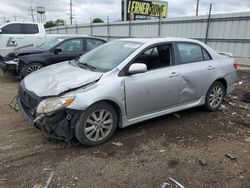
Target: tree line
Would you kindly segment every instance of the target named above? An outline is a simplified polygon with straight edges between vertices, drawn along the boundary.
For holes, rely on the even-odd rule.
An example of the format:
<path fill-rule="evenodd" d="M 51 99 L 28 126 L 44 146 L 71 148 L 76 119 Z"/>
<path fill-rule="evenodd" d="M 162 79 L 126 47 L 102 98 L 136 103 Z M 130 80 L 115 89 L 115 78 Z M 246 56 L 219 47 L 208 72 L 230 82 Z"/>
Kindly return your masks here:
<path fill-rule="evenodd" d="M 47 21 L 44 25 L 45 28 L 49 28 L 53 27 L 66 25 L 65 21 L 61 19 L 58 19 L 54 21 Z M 96 18 L 92 20 L 92 23 L 103 23 L 104 21 L 103 20 L 99 18 Z"/>

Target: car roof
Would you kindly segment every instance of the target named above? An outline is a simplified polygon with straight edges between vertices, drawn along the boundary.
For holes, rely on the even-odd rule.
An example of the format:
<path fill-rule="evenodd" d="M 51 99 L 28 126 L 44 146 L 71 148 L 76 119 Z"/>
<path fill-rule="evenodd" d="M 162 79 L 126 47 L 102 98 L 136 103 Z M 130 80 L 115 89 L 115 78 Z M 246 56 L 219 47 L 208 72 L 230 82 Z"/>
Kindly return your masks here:
<path fill-rule="evenodd" d="M 147 44 L 151 44 L 163 42 L 171 42 L 175 41 L 192 42 L 199 43 L 201 42 L 196 40 L 184 38 L 170 37 L 163 37 L 161 38 L 131 38 L 119 39 L 117 40 L 124 41 L 137 42 Z"/>
<path fill-rule="evenodd" d="M 48 35 L 54 37 L 55 38 L 66 39 L 81 38 L 90 38 L 97 39 L 105 41 L 107 40 L 101 38 L 89 36 L 87 35 L 70 35 L 72 34 L 68 35 L 58 35 L 54 34 L 56 35 L 50 34 L 52 35 Z"/>

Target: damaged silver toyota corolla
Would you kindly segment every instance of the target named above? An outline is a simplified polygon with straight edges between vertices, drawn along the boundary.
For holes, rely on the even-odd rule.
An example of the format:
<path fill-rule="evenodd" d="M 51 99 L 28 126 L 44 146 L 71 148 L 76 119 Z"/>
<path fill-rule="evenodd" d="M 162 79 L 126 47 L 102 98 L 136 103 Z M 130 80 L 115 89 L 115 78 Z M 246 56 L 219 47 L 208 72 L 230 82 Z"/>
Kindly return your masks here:
<path fill-rule="evenodd" d="M 220 55 L 204 44 L 195 40 L 176 38 L 159 38 L 155 39 L 123 39 L 107 43 L 89 52 L 75 60 L 49 66 L 27 76 L 20 84 L 18 95 L 19 108 L 24 118 L 38 128 L 46 132 L 51 136 L 68 141 L 75 138 L 87 146 L 95 146 L 108 140 L 114 133 L 118 126 L 122 128 L 146 120 L 192 107 L 204 105 L 209 111 L 214 111 L 219 108 L 225 95 L 233 90 L 236 79 L 236 70 L 237 66 L 231 58 Z"/>

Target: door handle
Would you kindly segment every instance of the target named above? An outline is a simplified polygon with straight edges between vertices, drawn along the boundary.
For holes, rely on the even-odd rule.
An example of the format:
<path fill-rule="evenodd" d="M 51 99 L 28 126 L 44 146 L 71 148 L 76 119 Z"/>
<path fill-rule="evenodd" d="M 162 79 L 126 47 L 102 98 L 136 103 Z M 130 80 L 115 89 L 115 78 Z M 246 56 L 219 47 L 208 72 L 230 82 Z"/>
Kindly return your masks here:
<path fill-rule="evenodd" d="M 175 77 L 179 76 L 179 74 L 175 72 L 172 72 L 169 77 Z"/>
<path fill-rule="evenodd" d="M 207 69 L 210 70 L 216 69 L 212 66 L 210 65 L 209 65 Z"/>

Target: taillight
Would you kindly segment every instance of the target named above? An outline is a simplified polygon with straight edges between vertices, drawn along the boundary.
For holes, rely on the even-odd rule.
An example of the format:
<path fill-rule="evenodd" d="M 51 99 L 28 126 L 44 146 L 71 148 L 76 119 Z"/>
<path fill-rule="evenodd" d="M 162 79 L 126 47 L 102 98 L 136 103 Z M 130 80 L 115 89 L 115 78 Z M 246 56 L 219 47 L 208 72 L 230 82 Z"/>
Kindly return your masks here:
<path fill-rule="evenodd" d="M 233 65 L 236 70 L 238 67 L 238 65 L 235 61 Z"/>

